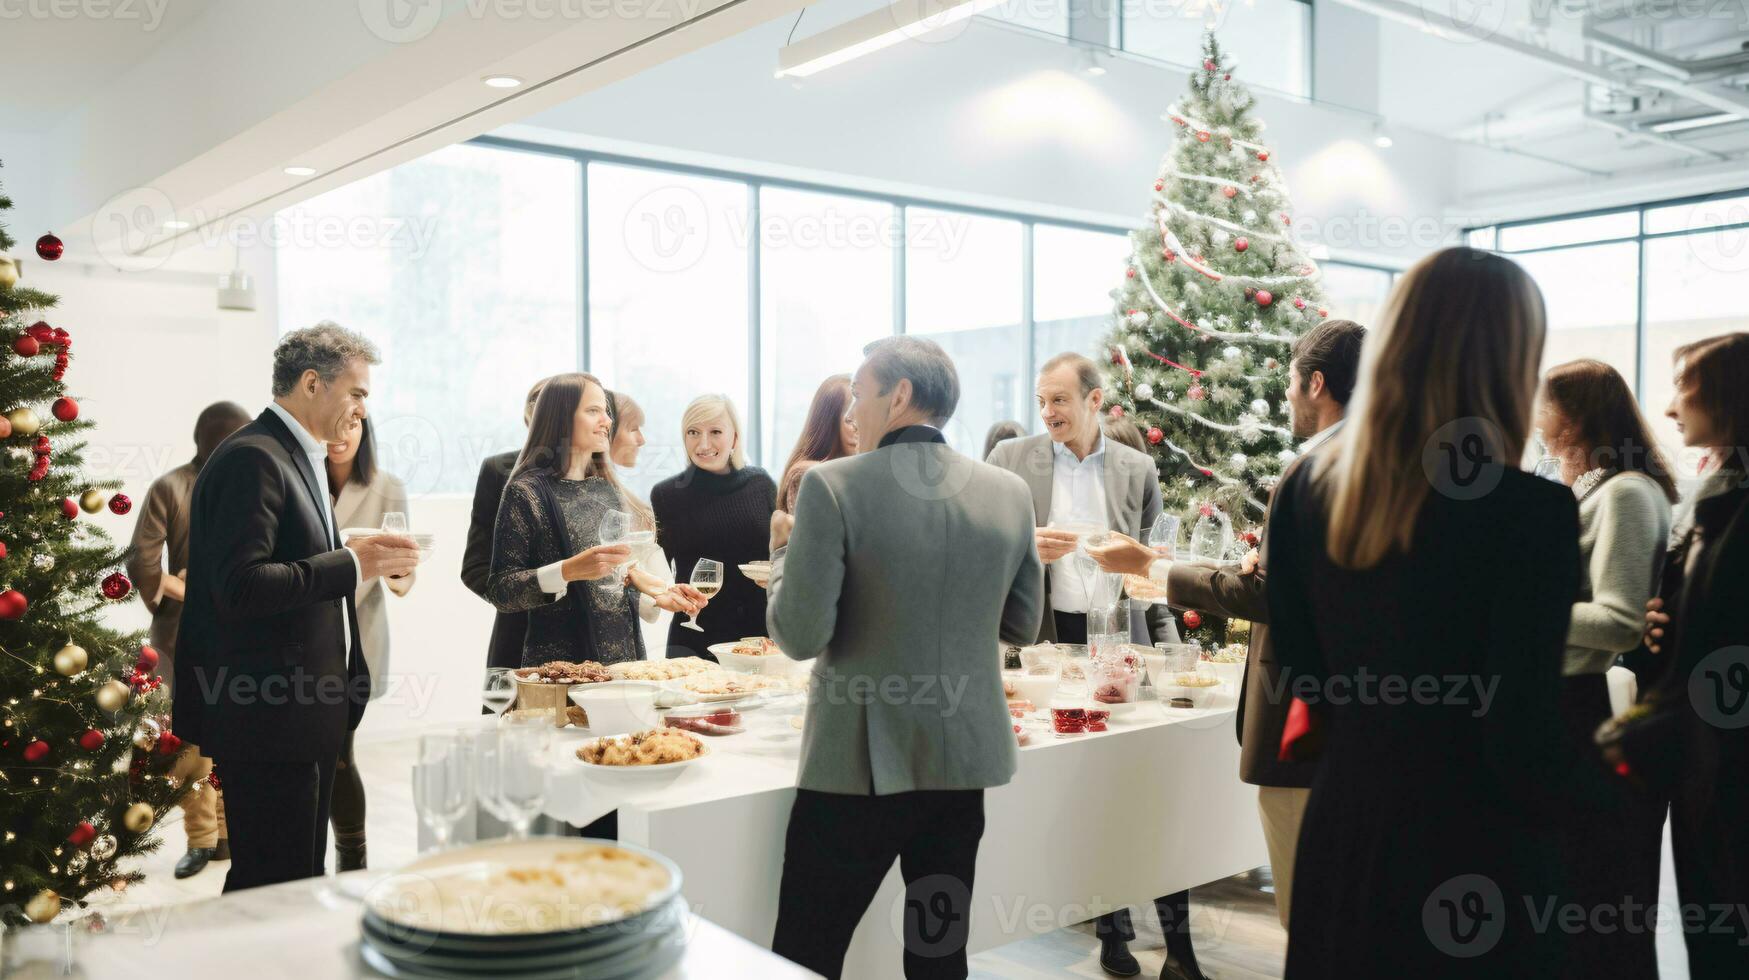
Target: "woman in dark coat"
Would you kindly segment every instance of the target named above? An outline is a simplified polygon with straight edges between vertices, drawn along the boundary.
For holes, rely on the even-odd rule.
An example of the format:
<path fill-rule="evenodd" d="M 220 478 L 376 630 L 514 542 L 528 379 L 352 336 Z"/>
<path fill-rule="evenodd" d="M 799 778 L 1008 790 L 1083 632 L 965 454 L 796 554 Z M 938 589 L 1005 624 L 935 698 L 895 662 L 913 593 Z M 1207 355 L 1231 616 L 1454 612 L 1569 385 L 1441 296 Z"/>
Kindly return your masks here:
<path fill-rule="evenodd" d="M 1320 757 L 1300 837 L 1286 977 L 1547 977 L 1556 969 L 1565 936 L 1535 918 L 1564 888 L 1558 864 L 1559 789 L 1567 762 L 1558 710 L 1563 652 L 1579 571 L 1577 507 L 1569 489 L 1516 469 L 1529 428 L 1545 325 L 1541 296 L 1523 270 L 1499 256 L 1459 247 L 1429 256 L 1406 274 L 1367 345 L 1348 424 L 1321 460 L 1296 469 L 1277 491 L 1267 547 L 1272 635 L 1289 692 L 1310 704 L 1311 731 L 1288 750 Z"/>
<path fill-rule="evenodd" d="M 696 561 L 709 558 L 723 563 L 721 590 L 697 616 L 698 631 L 684 625 L 686 617 L 676 616 L 670 627 L 666 657 L 693 655 L 715 660 L 708 646 L 765 634 L 766 593 L 738 570 L 746 562 L 769 559 L 770 523 L 775 506 L 776 486 L 765 470 L 745 464 L 738 415 L 726 396 L 706 395 L 692 401 L 682 416 L 683 437 L 690 465 L 681 473 L 657 484 L 651 494 L 659 545 L 674 563 L 676 583 L 689 583 Z"/>

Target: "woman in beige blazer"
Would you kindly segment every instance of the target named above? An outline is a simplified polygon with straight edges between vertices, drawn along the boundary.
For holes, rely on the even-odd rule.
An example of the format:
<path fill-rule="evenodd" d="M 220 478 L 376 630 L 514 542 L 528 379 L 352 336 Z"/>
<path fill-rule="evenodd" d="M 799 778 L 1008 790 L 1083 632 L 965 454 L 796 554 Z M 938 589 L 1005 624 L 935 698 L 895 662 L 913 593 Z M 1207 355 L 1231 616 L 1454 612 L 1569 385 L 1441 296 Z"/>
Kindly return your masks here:
<path fill-rule="evenodd" d="M 381 527 L 385 513 L 408 511 L 407 492 L 400 478 L 378 468 L 373 431 L 369 418 L 354 423 L 345 442 L 329 443 L 326 467 L 337 529 Z M 348 732 L 336 766 L 332 802 L 332 819 L 339 871 L 365 868 L 365 791 L 353 757 L 353 732 Z M 388 681 L 389 633 L 383 586 L 402 597 L 413 587 L 416 572 L 392 579 L 371 578 L 360 583 L 354 595 L 360 637 L 371 680 L 371 699 L 381 696 Z"/>

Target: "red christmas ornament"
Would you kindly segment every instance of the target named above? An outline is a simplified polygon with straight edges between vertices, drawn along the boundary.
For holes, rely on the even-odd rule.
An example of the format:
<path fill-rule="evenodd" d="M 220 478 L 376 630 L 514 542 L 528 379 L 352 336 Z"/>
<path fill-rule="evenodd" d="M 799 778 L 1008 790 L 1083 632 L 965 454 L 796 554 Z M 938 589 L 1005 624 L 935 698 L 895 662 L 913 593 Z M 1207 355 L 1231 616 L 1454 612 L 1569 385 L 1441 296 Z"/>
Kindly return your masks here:
<path fill-rule="evenodd" d="M 1226 72 L 1223 76 L 1223 80 L 1230 81 L 1231 79 L 1231 74 Z"/>
<path fill-rule="evenodd" d="M 57 344 L 66 345 L 70 338 L 70 334 L 63 328 L 53 328 L 54 339 Z"/>
<path fill-rule="evenodd" d="M 1248 545 L 1255 546 L 1259 543 L 1259 537 L 1256 532 L 1248 530 L 1241 535 L 1242 540 Z"/>
<path fill-rule="evenodd" d="M 1135 278 L 1137 274 L 1136 270 L 1133 267 L 1126 270 L 1126 277 L 1131 279 Z"/>
<path fill-rule="evenodd" d="M 182 740 L 172 732 L 164 732 L 159 737 L 154 750 L 161 755 L 173 755 L 179 750 L 182 744 Z"/>
<path fill-rule="evenodd" d="M 1163 250 L 1163 258 L 1166 263 L 1170 263 L 1175 261 L 1176 255 L 1170 250 Z"/>
<path fill-rule="evenodd" d="M 67 843 L 76 848 L 82 848 L 89 844 L 96 836 L 96 828 L 88 821 L 81 821 L 74 828 L 67 838 Z"/>
<path fill-rule="evenodd" d="M 1237 188 L 1230 186 L 1224 186 L 1222 189 L 1222 193 L 1226 198 L 1231 199 L 1237 196 L 1238 192 Z"/>
<path fill-rule="evenodd" d="M 1155 191 L 1162 191 L 1164 184 L 1162 180 L 1157 180 L 1153 186 Z"/>
<path fill-rule="evenodd" d="M 16 621 L 22 618 L 28 610 L 28 599 L 21 593 L 13 589 L 7 589 L 0 593 L 0 620 Z"/>
<path fill-rule="evenodd" d="M 37 739 L 32 739 L 23 749 L 22 754 L 25 761 L 30 762 L 38 762 L 49 753 L 49 745 L 44 741 Z"/>
<path fill-rule="evenodd" d="M 8 553 L 7 548 L 4 542 L 0 540 L 0 559 L 4 559 Z"/>
<path fill-rule="evenodd" d="M 104 736 L 99 730 L 89 729 L 79 736 L 78 743 L 81 748 L 87 751 L 96 751 L 104 744 Z"/>
<path fill-rule="evenodd" d="M 1247 237 L 1239 237 L 1234 242 L 1233 248 L 1238 252 L 1243 252 L 1247 250 L 1249 246 Z"/>
<path fill-rule="evenodd" d="M 27 328 L 26 333 L 41 343 L 51 343 L 54 339 L 54 329 L 44 321 L 38 321 Z"/>
<path fill-rule="evenodd" d="M 54 401 L 51 407 L 51 411 L 57 419 L 63 422 L 71 422 L 77 418 L 79 409 L 76 401 L 70 397 L 62 396 Z"/>
<path fill-rule="evenodd" d="M 9 438 L 12 433 L 12 426 L 9 419 L 0 414 L 0 439 Z"/>
<path fill-rule="evenodd" d="M 1162 430 L 1157 427 L 1151 427 L 1147 430 L 1146 437 L 1150 444 L 1157 445 L 1163 441 L 1164 437 Z"/>
<path fill-rule="evenodd" d="M 132 506 L 131 499 L 127 495 L 118 493 L 111 498 L 108 504 L 110 510 L 117 515 L 125 515 L 130 511 Z"/>
<path fill-rule="evenodd" d="M 59 259 L 63 253 L 64 245 L 60 239 L 52 234 L 46 234 L 38 238 L 35 245 L 37 255 L 45 261 L 54 261 Z"/>
<path fill-rule="evenodd" d="M 34 464 L 27 474 L 27 479 L 32 482 L 39 482 L 47 477 L 49 467 L 47 458 L 39 458 L 36 464 Z"/>
<path fill-rule="evenodd" d="M 1124 410 L 1121 405 L 1112 405 L 1109 411 L 1109 417 L 1115 420 L 1123 418 Z"/>
<path fill-rule="evenodd" d="M 1320 307 L 1317 311 L 1320 317 L 1325 317 L 1326 319 L 1329 315 L 1327 309 Z"/>
<path fill-rule="evenodd" d="M 160 660 L 160 653 L 148 645 L 142 645 L 139 652 L 138 669 L 148 672 L 156 668 Z"/>
<path fill-rule="evenodd" d="M 1198 131 L 1196 137 L 1199 142 L 1208 142 L 1211 138 L 1211 134 L 1206 131 Z"/>
<path fill-rule="evenodd" d="M 101 583 L 101 591 L 106 598 L 113 600 L 118 600 L 126 597 L 132 589 L 132 584 L 125 574 L 117 571 L 104 578 Z"/>
<path fill-rule="evenodd" d="M 1270 155 L 1267 150 L 1260 150 L 1257 154 L 1257 159 L 1261 162 L 1267 162 Z"/>
<path fill-rule="evenodd" d="M 1205 398 L 1206 392 L 1204 388 L 1199 384 L 1193 384 L 1187 391 L 1187 396 L 1193 400 L 1201 400 Z"/>
<path fill-rule="evenodd" d="M 1267 290 L 1259 290 L 1256 294 L 1255 298 L 1257 303 L 1261 306 L 1268 307 L 1273 301 L 1273 295 Z"/>
<path fill-rule="evenodd" d="M 1250 181 L 1254 183 L 1256 182 L 1260 182 L 1261 178 L 1261 175 L 1254 174 L 1250 176 Z"/>
<path fill-rule="evenodd" d="M 61 502 L 61 509 L 63 514 L 66 519 L 71 520 L 75 519 L 79 511 L 78 504 L 69 498 L 64 498 Z"/>
<path fill-rule="evenodd" d="M 51 445 L 47 437 L 39 435 L 34 444 L 34 453 L 38 456 L 48 456 L 51 452 Z"/>
<path fill-rule="evenodd" d="M 1303 311 L 1307 305 L 1303 298 L 1297 297 L 1292 301 L 1295 308 Z"/>
<path fill-rule="evenodd" d="M 19 356 L 28 358 L 36 356 L 40 350 L 39 342 L 27 334 L 17 337 L 11 346 Z"/>
<path fill-rule="evenodd" d="M 1203 64 L 1204 71 L 1213 73 L 1216 69 L 1216 64 L 1211 60 L 1206 60 Z"/>
<path fill-rule="evenodd" d="M 1185 626 L 1189 629 L 1194 630 L 1199 628 L 1202 624 L 1202 617 L 1196 610 L 1187 610 L 1183 615 L 1183 621 Z"/>
<path fill-rule="evenodd" d="M 1284 212 L 1281 216 L 1282 223 L 1287 226 L 1291 226 L 1291 216 L 1285 213 Z"/>

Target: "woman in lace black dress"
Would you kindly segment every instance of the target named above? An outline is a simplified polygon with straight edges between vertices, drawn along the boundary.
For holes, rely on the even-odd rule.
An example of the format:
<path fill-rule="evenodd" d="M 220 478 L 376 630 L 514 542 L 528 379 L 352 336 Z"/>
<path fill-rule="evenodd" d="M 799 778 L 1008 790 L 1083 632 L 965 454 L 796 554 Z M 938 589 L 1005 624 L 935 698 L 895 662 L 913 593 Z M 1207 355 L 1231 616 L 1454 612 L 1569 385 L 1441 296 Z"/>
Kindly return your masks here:
<path fill-rule="evenodd" d="M 638 616 L 637 591 L 615 570 L 631 558 L 627 545 L 601 545 L 598 526 L 607 511 L 630 509 L 609 457 L 612 425 L 605 389 L 593 376 L 570 372 L 548 380 L 535 406 L 527 440 L 499 505 L 488 596 L 501 611 L 530 613 L 521 659 L 525 667 L 558 660 L 612 663 L 646 657 Z M 664 608 L 680 608 L 678 598 L 671 592 L 656 597 Z"/>

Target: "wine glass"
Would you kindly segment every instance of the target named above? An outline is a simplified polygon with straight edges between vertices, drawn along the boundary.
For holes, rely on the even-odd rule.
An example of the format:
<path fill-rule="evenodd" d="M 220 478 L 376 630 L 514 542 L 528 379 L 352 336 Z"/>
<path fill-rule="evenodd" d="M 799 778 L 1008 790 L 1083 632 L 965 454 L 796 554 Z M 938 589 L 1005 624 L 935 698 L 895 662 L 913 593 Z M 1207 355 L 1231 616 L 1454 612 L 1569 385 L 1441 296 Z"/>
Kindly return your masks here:
<path fill-rule="evenodd" d="M 529 722 L 507 725 L 499 730 L 498 776 L 496 787 L 497 801 L 503 809 L 503 816 L 511 826 L 511 837 L 518 839 L 528 838 L 531 822 L 540 814 L 548 794 L 550 775 L 547 757 L 554 728 L 548 723 Z"/>
<path fill-rule="evenodd" d="M 515 699 L 516 695 L 514 676 L 510 668 L 494 667 L 487 669 L 482 695 L 484 704 L 492 709 L 494 713 L 501 716 Z"/>
<path fill-rule="evenodd" d="M 474 802 L 473 763 L 470 746 L 453 733 L 421 736 L 419 743 L 419 761 L 413 771 L 415 800 L 420 819 L 431 832 L 436 850 L 444 848 L 452 838 L 455 826 Z"/>
<path fill-rule="evenodd" d="M 630 513 L 618 510 L 609 510 L 604 512 L 598 524 L 598 544 L 605 545 L 627 543 L 632 532 L 633 523 Z M 628 563 L 622 563 L 616 567 L 612 582 L 617 585 L 624 580 Z M 634 562 L 637 557 L 634 550 Z"/>
<path fill-rule="evenodd" d="M 477 797 L 480 804 L 500 820 L 509 822 L 510 814 L 503 803 L 500 785 L 501 781 L 503 748 L 499 729 L 489 729 L 476 734 L 474 744 L 474 773 Z"/>
<path fill-rule="evenodd" d="M 701 558 L 696 562 L 690 578 L 690 584 L 708 599 L 716 594 L 721 589 L 723 578 L 723 565 L 720 561 Z M 697 612 L 690 616 L 688 621 L 680 625 L 703 633 L 702 627 L 696 625 Z"/>
<path fill-rule="evenodd" d="M 409 529 L 409 523 L 405 512 L 385 512 L 382 519 L 380 530 L 387 534 L 405 535 Z"/>
<path fill-rule="evenodd" d="M 1150 530 L 1146 544 L 1162 557 L 1170 559 L 1174 557 L 1181 521 L 1177 515 L 1162 514 L 1157 517 Z"/>

